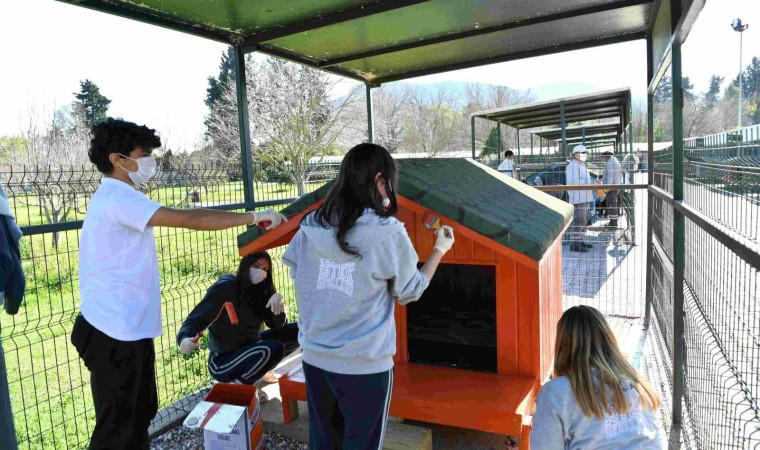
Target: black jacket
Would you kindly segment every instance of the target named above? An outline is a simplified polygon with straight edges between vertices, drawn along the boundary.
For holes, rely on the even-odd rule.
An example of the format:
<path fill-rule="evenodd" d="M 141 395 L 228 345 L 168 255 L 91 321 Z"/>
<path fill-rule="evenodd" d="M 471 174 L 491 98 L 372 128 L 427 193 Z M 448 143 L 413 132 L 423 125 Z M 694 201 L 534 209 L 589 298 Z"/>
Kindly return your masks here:
<path fill-rule="evenodd" d="M 4 308 L 8 314 L 16 314 L 22 301 L 25 289 L 25 279 L 21 264 L 19 242 L 22 234 L 13 217 L 0 215 L 0 291 L 4 292 Z"/>
<path fill-rule="evenodd" d="M 201 302 L 193 309 L 185 320 L 177 335 L 178 344 L 185 338 L 191 338 L 207 328 L 216 317 L 225 302 L 229 301 L 233 303 L 239 321 L 238 325 L 232 325 L 226 312 L 222 312 L 220 318 L 209 327 L 208 349 L 214 353 L 225 353 L 233 351 L 244 345 L 261 341 L 260 332 L 262 322 L 272 329 L 281 329 L 287 322 L 285 312 L 275 316 L 266 305 L 270 297 L 263 287 L 255 285 L 247 292 L 241 294 L 238 280 L 233 275 L 222 275 L 217 282 L 210 287 Z"/>

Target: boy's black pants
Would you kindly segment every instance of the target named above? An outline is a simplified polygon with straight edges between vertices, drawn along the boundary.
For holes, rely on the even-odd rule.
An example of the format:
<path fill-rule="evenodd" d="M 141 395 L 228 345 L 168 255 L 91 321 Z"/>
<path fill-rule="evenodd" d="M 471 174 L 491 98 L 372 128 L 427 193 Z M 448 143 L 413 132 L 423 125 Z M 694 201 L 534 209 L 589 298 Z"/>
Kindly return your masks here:
<path fill-rule="evenodd" d="M 119 341 L 108 336 L 95 328 L 80 314 L 76 319 L 71 337 L 72 343 L 90 372 L 91 387 L 96 414 L 96 424 L 91 437 L 89 450 L 109 450 L 122 449 L 137 450 L 149 448 L 148 426 L 157 412 L 158 404 L 155 375 L 155 353 L 153 339 L 144 339 L 136 341 Z"/>

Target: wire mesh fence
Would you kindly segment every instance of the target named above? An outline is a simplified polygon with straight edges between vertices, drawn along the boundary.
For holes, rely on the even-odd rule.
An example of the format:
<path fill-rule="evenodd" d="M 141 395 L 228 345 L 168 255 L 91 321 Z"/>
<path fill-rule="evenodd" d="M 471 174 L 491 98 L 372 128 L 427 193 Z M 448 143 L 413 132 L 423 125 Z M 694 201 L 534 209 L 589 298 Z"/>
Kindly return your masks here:
<path fill-rule="evenodd" d="M 13 166 L 3 168 L 3 184 L 18 222 L 25 234 L 21 242 L 22 262 L 27 281 L 24 304 L 17 315 L 0 317 L 0 331 L 9 371 L 9 384 L 19 447 L 27 449 L 53 448 L 58 449 L 85 448 L 95 422 L 89 384 L 89 374 L 68 339 L 79 308 L 78 253 L 79 230 L 89 199 L 98 187 L 101 175 L 87 167 L 46 168 Z M 175 335 L 183 320 L 213 282 L 223 273 L 235 273 L 238 259 L 236 237 L 242 228 L 215 232 L 202 232 L 162 228 L 155 231 L 161 286 L 164 335 L 155 340 L 157 385 L 161 409 L 184 399 L 190 394 L 210 385 L 204 353 L 196 352 L 190 356 L 182 356 L 176 347 Z M 144 192 L 163 205 L 180 208 L 207 207 L 242 210 L 246 207 L 241 166 L 233 163 L 163 167 Z M 291 176 L 266 165 L 256 165 L 253 170 L 255 201 L 274 205 L 289 203 L 299 192 Z M 288 301 L 286 308 L 289 318 L 294 321 L 297 313 L 290 288 L 290 280 L 280 262 L 282 248 L 271 251 L 274 261 L 273 278 Z M 307 167 L 303 187 L 312 191 L 334 175 L 334 166 Z M 170 411 L 162 410 L 154 421 L 161 421 Z"/>
<path fill-rule="evenodd" d="M 9 379 L 20 448 L 85 448 L 94 420 L 87 373 L 68 339 L 78 309 L 78 248 L 79 230 L 89 198 L 99 185 L 100 174 L 87 168 L 2 167 L 4 185 L 19 223 L 28 234 L 22 240 L 22 258 L 28 281 L 25 303 L 18 316 L 2 316 L 0 330 L 10 370 Z M 587 222 L 577 223 L 563 238 L 563 306 L 589 304 L 601 310 L 609 319 L 628 355 L 638 362 L 661 397 L 663 426 L 669 431 L 671 422 L 673 375 L 673 250 L 674 206 L 662 197 L 652 196 L 652 217 L 647 217 L 649 195 L 640 185 L 647 181 L 640 162 L 619 154 L 630 189 L 620 188 L 618 205 L 606 203 L 609 192 L 593 192 Z M 760 361 L 759 272 L 697 224 L 687 221 L 685 248 L 687 256 L 684 316 L 686 345 L 683 440 L 687 448 L 758 448 L 758 406 Z M 242 228 L 210 233 L 162 228 L 155 233 L 161 280 L 164 335 L 156 340 L 157 373 L 160 408 L 191 399 L 187 396 L 211 385 L 203 351 L 185 357 L 176 350 L 174 335 L 186 316 L 220 274 L 234 272 L 238 260 L 236 238 Z M 740 138 L 712 137 L 686 144 L 686 164 L 695 167 L 686 171 L 685 201 L 705 216 L 750 242 L 757 243 L 758 165 L 746 159 L 757 153 L 759 134 L 756 127 Z M 164 205 L 181 208 L 206 207 L 239 210 L 246 208 L 244 178 L 239 163 L 164 166 L 145 192 Z M 280 206 L 336 176 L 339 162 L 310 165 L 305 173 L 296 176 L 283 167 L 256 165 L 252 170 L 254 198 L 258 205 Z M 567 190 L 547 186 L 565 185 L 566 158 L 555 155 L 530 155 L 516 161 L 516 178 L 568 201 Z M 290 280 L 280 261 L 282 248 L 272 250 L 275 283 L 287 300 L 288 318 L 297 317 Z M 653 185 L 672 194 L 672 149 L 656 152 Z M 647 270 L 651 279 L 652 317 L 645 340 L 640 337 L 646 310 Z M 593 178 L 601 177 L 605 163 L 593 153 L 587 165 Z M 652 259 L 647 261 L 647 227 L 650 219 L 654 237 Z M 585 252 L 573 246 L 578 240 L 588 245 Z M 711 145 L 717 142 L 716 156 L 708 154 Z M 745 158 L 746 165 L 736 166 L 737 157 Z"/>
<path fill-rule="evenodd" d="M 669 400 L 673 394 L 673 369 L 684 377 L 684 391 L 679 400 L 683 408 L 680 438 L 684 448 L 706 449 L 721 448 L 747 449 L 760 447 L 760 417 L 758 413 L 758 395 L 760 388 L 760 269 L 757 264 L 760 178 L 760 126 L 751 126 L 738 131 L 684 140 L 684 204 L 697 216 L 686 216 L 683 252 L 685 256 L 683 311 L 673 311 L 674 216 L 680 213 L 667 197 L 654 196 L 652 223 L 654 238 L 654 256 L 649 266 L 652 282 L 653 317 L 651 331 L 645 352 L 650 358 L 646 366 L 647 374 L 664 399 Z M 654 185 L 669 194 L 673 192 L 673 149 L 668 148 L 655 153 Z M 675 339 L 683 339 L 685 350 L 683 365 L 673 360 L 672 347 Z M 663 425 L 670 430 L 672 401 L 662 408 Z M 719 239 L 721 232 L 748 249 L 745 253 Z M 685 334 L 674 337 L 673 324 L 681 315 Z M 707 229 L 705 223 L 719 231 Z"/>

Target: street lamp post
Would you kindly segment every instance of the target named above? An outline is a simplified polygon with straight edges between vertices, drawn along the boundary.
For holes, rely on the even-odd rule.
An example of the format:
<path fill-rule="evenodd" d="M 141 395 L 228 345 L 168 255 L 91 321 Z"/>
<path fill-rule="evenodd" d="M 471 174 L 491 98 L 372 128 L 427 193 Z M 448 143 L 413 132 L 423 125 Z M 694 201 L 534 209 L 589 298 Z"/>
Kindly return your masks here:
<path fill-rule="evenodd" d="M 742 107 L 743 85 L 743 71 L 742 54 L 743 32 L 748 28 L 749 24 L 742 24 L 742 20 L 738 18 L 733 21 L 731 25 L 734 31 L 739 32 L 740 36 L 740 56 L 739 61 L 740 65 L 739 78 L 739 90 L 738 117 L 738 124 L 739 130 L 742 126 Z"/>

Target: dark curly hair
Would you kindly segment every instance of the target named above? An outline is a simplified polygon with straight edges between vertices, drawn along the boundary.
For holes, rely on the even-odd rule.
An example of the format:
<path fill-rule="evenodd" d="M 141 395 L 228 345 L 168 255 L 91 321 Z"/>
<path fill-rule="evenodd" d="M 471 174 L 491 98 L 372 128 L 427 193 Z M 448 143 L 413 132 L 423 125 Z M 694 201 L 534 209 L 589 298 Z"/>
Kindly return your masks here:
<path fill-rule="evenodd" d="M 110 174 L 114 168 L 109 159 L 109 154 L 116 153 L 128 156 L 135 148 L 141 148 L 149 153 L 162 145 L 160 139 L 153 129 L 120 119 L 108 118 L 92 126 L 92 136 L 90 148 L 88 152 L 89 159 L 101 173 Z"/>

